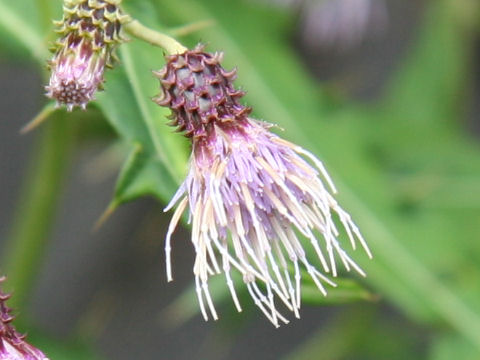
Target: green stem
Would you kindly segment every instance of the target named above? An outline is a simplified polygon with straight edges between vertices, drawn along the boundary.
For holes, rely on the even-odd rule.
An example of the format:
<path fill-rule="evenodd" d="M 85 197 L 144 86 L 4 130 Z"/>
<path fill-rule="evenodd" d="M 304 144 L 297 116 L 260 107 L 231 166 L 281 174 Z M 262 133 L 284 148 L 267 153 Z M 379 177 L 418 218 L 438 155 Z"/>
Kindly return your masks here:
<path fill-rule="evenodd" d="M 134 20 L 125 25 L 124 27 L 127 32 L 136 37 L 153 45 L 158 46 L 166 50 L 168 54 L 172 55 L 175 54 L 180 54 L 186 52 L 188 49 L 181 44 L 176 40 L 169 36 L 151 29 L 145 26 L 138 21 Z"/>
<path fill-rule="evenodd" d="M 62 184 L 69 158 L 72 134 L 72 122 L 54 114 L 42 128 L 33 150 L 25 182 L 21 191 L 21 196 L 3 258 L 4 271 L 8 278 L 6 285 L 15 292 L 9 304 L 16 308 L 22 308 L 27 301 L 41 265 L 51 225 L 54 218 Z"/>

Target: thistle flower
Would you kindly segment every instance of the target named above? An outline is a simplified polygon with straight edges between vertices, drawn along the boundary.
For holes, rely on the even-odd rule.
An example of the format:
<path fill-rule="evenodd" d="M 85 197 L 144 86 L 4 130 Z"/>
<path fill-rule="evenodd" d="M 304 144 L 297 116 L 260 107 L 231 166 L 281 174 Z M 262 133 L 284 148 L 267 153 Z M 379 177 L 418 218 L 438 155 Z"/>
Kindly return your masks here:
<path fill-rule="evenodd" d="M 55 22 L 60 37 L 54 46 L 55 55 L 49 63 L 52 72 L 49 84 L 46 88 L 48 97 L 56 100 L 58 106 L 62 104 L 66 105 L 67 110 L 71 111 L 76 106 L 81 106 L 84 110 L 88 102 L 94 99 L 94 95 L 97 89 L 102 89 L 103 78 L 105 67 L 112 67 L 112 60 L 116 59 L 114 51 L 117 46 L 125 40 L 122 34 L 122 24 L 128 20 L 128 16 L 122 14 L 118 6 L 121 0 L 65 0 L 63 20 Z"/>
<path fill-rule="evenodd" d="M 15 319 L 11 314 L 11 309 L 7 307 L 5 303 L 10 297 L 10 295 L 3 293 L 0 288 L 0 360 L 49 360 L 42 352 L 26 342 L 25 341 L 25 336 L 17 332 L 11 322 Z M 0 277 L 0 285 L 5 279 L 5 277 Z"/>
<path fill-rule="evenodd" d="M 281 138 L 269 131 L 271 125 L 250 118 L 251 109 L 238 102 L 245 93 L 233 87 L 236 71 L 226 71 L 221 67 L 222 53 L 204 53 L 202 45 L 196 48 L 179 55 L 168 56 L 166 67 L 154 74 L 160 79 L 162 94 L 154 100 L 160 105 L 170 107 L 172 123 L 192 141 L 192 153 L 189 173 L 165 211 L 178 204 L 168 229 L 166 239 L 167 279 L 172 280 L 170 253 L 171 236 L 186 208 L 190 208 L 189 220 L 192 225 L 192 240 L 196 253 L 194 269 L 197 293 L 203 317 L 208 320 L 207 307 L 215 320 L 217 316 L 208 287 L 208 280 L 213 274 L 223 272 L 237 310 L 241 308 L 230 273 L 232 266 L 240 272 L 251 296 L 256 304 L 276 327 L 280 321 L 288 322 L 277 309 L 275 302 L 277 298 L 299 318 L 301 265 L 304 267 L 322 293 L 326 294 L 324 284 L 335 285 L 325 274 L 337 275 L 337 260 L 341 261 L 346 270 L 353 269 L 364 276 L 364 273 L 342 248 L 338 238 L 339 232 L 333 218 L 337 216 L 354 248 L 358 240 L 370 257 L 370 252 L 358 229 L 349 216 L 338 204 L 327 188 L 335 193 L 335 187 L 321 162 L 312 154 L 303 148 Z M 308 259 L 300 237 L 307 238 L 321 265 L 320 271 Z"/>

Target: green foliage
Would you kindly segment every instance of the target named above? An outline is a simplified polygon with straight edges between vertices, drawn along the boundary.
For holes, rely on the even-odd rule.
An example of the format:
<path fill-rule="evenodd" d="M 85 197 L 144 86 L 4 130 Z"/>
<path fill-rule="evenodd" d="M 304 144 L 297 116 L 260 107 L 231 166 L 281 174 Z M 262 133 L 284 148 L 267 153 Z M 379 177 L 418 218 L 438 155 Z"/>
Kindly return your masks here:
<path fill-rule="evenodd" d="M 419 339 L 422 335 L 418 329 L 414 329 L 411 325 L 393 317 L 386 317 L 377 311 L 378 306 L 374 304 L 351 306 L 343 311 L 332 316 L 325 325 L 321 327 L 293 352 L 285 356 L 281 360 L 301 360 L 316 359 L 320 360 L 339 359 L 381 359 L 402 360 L 406 359 L 417 360 L 422 360 L 426 358 L 424 350 L 417 348 Z"/>
<path fill-rule="evenodd" d="M 456 335 L 447 333 L 447 334 L 440 336 L 435 340 L 433 345 L 431 354 L 429 359 L 434 360 L 445 360 L 455 358 L 465 360 L 473 360 L 478 358 L 478 352 L 471 344 L 467 342 L 462 338 Z"/>
<path fill-rule="evenodd" d="M 316 154 L 324 161 L 339 189 L 339 200 L 352 214 L 372 248 L 375 260 L 369 261 L 360 253 L 356 257 L 368 274 L 365 281 L 372 290 L 368 292 L 354 282 L 343 279 L 325 300 L 306 283 L 303 296 L 311 304 L 339 303 L 371 299 L 374 292 L 433 333 L 431 359 L 467 358 L 473 352 L 480 352 L 480 244 L 479 212 L 480 208 L 480 146 L 466 132 L 462 122 L 471 67 L 472 33 L 460 21 L 455 0 L 440 0 L 429 5 L 420 34 L 388 86 L 387 95 L 378 103 L 368 107 L 344 101 L 333 107 L 326 95 L 304 69 L 302 62 L 286 39 L 291 29 L 292 20 L 286 13 L 245 0 L 149 0 L 137 1 L 126 1 L 125 8 L 135 17 L 154 28 L 166 29 L 201 20 L 214 20 L 214 25 L 183 39 L 185 44 L 193 46 L 200 40 L 208 44 L 208 50 L 224 50 L 226 65 L 239 68 L 239 83 L 248 91 L 247 102 L 254 107 L 254 116 L 279 125 L 285 129 L 283 136 L 301 144 Z M 111 208 L 145 195 L 151 195 L 165 202 L 171 197 L 187 170 L 189 143 L 166 125 L 168 111 L 155 105 L 150 99 L 159 92 L 158 82 L 150 72 L 163 67 L 163 51 L 136 40 L 120 48 L 121 63 L 107 74 L 106 92 L 99 94 L 97 104 L 106 119 L 129 149 L 114 192 Z M 42 66 L 47 58 L 45 14 L 21 1 L 0 0 L 0 52 L 33 58 Z M 356 340 L 339 344 L 330 341 L 321 333 L 322 344 L 330 344 L 330 358 L 346 358 L 359 348 L 358 329 L 350 329 Z M 190 289 L 171 306 L 172 312 L 183 313 L 185 322 L 198 311 Z M 392 349 L 402 348 L 402 357 L 419 358 L 418 354 L 398 345 L 412 341 L 399 335 L 394 342 L 385 342 L 376 354 L 393 354 Z M 375 348 L 381 330 L 363 336 L 362 343 Z M 298 352 L 307 360 L 326 348 L 312 346 Z M 229 296 L 226 286 L 216 286 L 212 285 L 215 298 L 225 299 Z M 336 333 L 339 337 L 347 327 L 342 320 Z"/>
<path fill-rule="evenodd" d="M 335 305 L 355 302 L 372 301 L 376 301 L 376 296 L 367 290 L 356 281 L 348 279 L 336 279 L 335 282 L 337 286 L 333 288 L 328 288 L 327 292 L 327 296 L 320 296 L 317 288 L 313 281 L 305 275 L 305 279 L 302 285 L 302 303 L 313 305 Z"/>

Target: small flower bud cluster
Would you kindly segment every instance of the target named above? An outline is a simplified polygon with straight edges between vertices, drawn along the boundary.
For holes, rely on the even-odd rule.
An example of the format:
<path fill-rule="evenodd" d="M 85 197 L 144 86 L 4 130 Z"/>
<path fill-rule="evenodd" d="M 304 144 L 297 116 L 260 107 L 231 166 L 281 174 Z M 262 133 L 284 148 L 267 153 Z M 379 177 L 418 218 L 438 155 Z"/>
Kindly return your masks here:
<path fill-rule="evenodd" d="M 26 336 L 17 332 L 12 324 L 15 316 L 11 315 L 12 310 L 6 306 L 6 301 L 10 298 L 10 294 L 3 293 L 0 288 L 0 360 L 49 360 L 42 352 L 26 342 L 25 341 Z M 0 285 L 5 279 L 5 277 L 0 277 Z"/>
<path fill-rule="evenodd" d="M 85 109 L 88 102 L 92 100 L 96 91 L 101 89 L 105 67 L 111 67 L 115 58 L 114 49 L 125 40 L 122 34 L 122 24 L 128 21 L 128 16 L 122 14 L 118 6 L 121 0 L 66 0 L 64 4 L 64 11 L 63 20 L 56 22 L 59 38 L 54 47 L 55 55 L 49 64 L 52 72 L 49 84 L 46 88 L 48 97 L 56 100 L 58 105 L 64 104 L 70 112 L 77 105 Z"/>

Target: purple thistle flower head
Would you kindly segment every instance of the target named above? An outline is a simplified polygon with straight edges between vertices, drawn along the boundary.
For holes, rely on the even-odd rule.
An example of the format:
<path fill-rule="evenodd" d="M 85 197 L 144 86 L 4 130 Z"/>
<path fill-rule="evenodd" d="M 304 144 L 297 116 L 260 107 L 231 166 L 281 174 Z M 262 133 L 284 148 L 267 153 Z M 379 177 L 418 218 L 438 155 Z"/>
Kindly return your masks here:
<path fill-rule="evenodd" d="M 189 174 L 165 210 L 178 204 L 168 229 L 166 241 L 167 277 L 172 280 L 170 256 L 171 237 L 183 212 L 189 207 L 192 227 L 192 240 L 196 253 L 194 269 L 198 297 L 204 318 L 208 319 L 207 308 L 215 320 L 217 316 L 208 287 L 208 280 L 213 274 L 224 272 L 236 309 L 242 311 L 230 273 L 232 267 L 240 272 L 254 302 L 275 326 L 289 321 L 277 310 L 275 302 L 279 300 L 299 318 L 301 266 L 304 267 L 322 293 L 326 295 L 325 284 L 336 286 L 325 274 L 337 275 L 337 262 L 341 262 L 347 271 L 353 269 L 364 276 L 363 272 L 342 247 L 334 217 L 338 218 L 353 247 L 359 242 L 370 257 L 368 247 L 348 213 L 341 208 L 333 196 L 335 188 L 322 163 L 310 152 L 275 135 L 269 130 L 270 126 L 249 117 L 251 109 L 240 104 L 239 100 L 244 93 L 234 88 L 235 71 L 227 72 L 220 65 L 222 54 L 204 53 L 202 45 L 184 54 L 169 56 L 165 68 L 156 73 L 164 93 L 156 100 L 159 105 L 171 107 L 173 124 L 193 141 Z M 317 258 L 318 268 L 308 259 L 304 246 L 311 247 Z M 302 239 L 308 239 L 307 244 L 303 244 Z"/>
<path fill-rule="evenodd" d="M 3 293 L 0 288 L 0 360 L 49 360 L 42 352 L 25 341 L 25 336 L 17 332 L 12 324 L 11 324 L 14 318 L 11 314 L 11 309 L 7 307 L 5 303 L 10 297 L 10 295 Z M 0 285 L 5 279 L 5 277 L 0 277 Z"/>
<path fill-rule="evenodd" d="M 122 14 L 117 6 L 120 0 L 67 0 L 64 4 L 64 15 L 62 21 L 56 23 L 60 37 L 55 46 L 55 55 L 49 63 L 52 72 L 49 84 L 46 88 L 48 97 L 56 100 L 58 106 L 64 104 L 70 112 L 76 105 L 84 109 L 89 101 L 94 100 L 95 91 L 102 89 L 105 67 L 112 67 L 112 61 L 115 57 L 114 50 L 124 39 L 121 33 L 121 25 L 128 20 L 127 16 Z"/>

